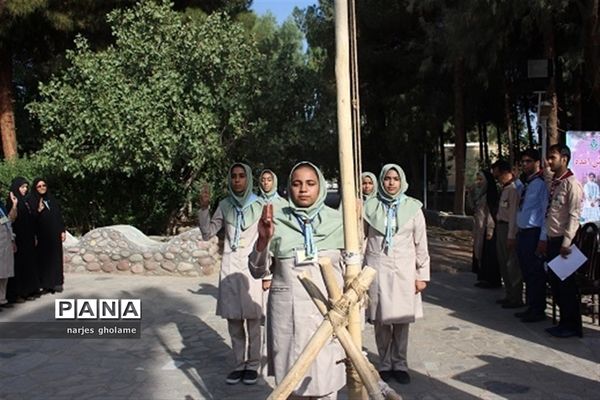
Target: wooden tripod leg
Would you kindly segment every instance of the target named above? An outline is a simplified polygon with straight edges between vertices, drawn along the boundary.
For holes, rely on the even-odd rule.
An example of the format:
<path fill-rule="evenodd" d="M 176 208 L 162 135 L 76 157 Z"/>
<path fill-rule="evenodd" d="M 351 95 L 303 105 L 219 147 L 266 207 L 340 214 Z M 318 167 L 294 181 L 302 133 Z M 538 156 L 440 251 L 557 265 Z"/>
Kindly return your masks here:
<path fill-rule="evenodd" d="M 368 392 L 370 398 L 377 400 L 401 400 L 401 397 L 385 384 L 386 392 L 385 397 L 382 392 L 382 388 L 379 382 L 380 378 L 378 373 L 374 366 L 368 361 L 360 349 L 356 347 L 348 330 L 342 325 L 334 326 L 334 331 L 346 353 L 349 359 L 351 360 Z M 326 317 L 329 311 L 327 308 L 327 301 L 316 285 L 306 276 L 300 277 L 301 282 L 315 303 L 320 312 Z"/>
<path fill-rule="evenodd" d="M 332 337 L 334 330 L 332 320 L 340 320 L 345 318 L 347 324 L 347 317 L 343 312 L 331 310 L 335 312 L 335 316 L 325 318 L 317 330 L 313 335 L 292 367 L 284 378 L 278 385 L 267 399 L 270 400 L 284 400 L 288 397 L 304 376 L 306 372 L 322 348 Z M 363 296 L 371 281 L 373 280 L 375 271 L 371 269 L 365 270 L 356 278 L 356 289 L 350 289 L 348 295 L 344 295 L 336 305 L 338 310 L 343 310 L 354 304 Z M 313 282 L 312 286 L 317 289 L 308 292 L 311 298 L 324 299 L 323 295 Z M 308 278 L 304 276 L 299 277 L 301 281 Z M 323 299 L 320 304 L 324 304 Z"/>

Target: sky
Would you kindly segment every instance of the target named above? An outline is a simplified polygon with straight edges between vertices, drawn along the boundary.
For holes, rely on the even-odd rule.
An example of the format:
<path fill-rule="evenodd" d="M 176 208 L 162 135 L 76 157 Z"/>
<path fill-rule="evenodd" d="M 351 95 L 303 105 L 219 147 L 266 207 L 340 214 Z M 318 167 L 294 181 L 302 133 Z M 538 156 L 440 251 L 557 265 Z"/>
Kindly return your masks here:
<path fill-rule="evenodd" d="M 276 17 L 278 23 L 280 24 L 286 20 L 291 14 L 294 8 L 294 7 L 303 8 L 318 3 L 318 0 L 253 0 L 251 8 L 253 10 L 259 15 L 263 15 L 269 11 Z"/>

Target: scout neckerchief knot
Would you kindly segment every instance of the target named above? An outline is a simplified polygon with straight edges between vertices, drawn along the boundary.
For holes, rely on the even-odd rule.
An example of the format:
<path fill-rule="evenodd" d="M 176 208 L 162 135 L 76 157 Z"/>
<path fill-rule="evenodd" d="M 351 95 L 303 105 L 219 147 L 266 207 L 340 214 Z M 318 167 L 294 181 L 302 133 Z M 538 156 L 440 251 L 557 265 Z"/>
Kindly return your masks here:
<path fill-rule="evenodd" d="M 398 205 L 401 201 L 406 196 L 402 194 L 401 196 L 397 198 L 390 201 L 390 200 L 384 198 L 380 198 L 387 210 L 384 247 L 386 249 L 391 249 L 393 242 L 393 235 L 395 234 L 397 226 L 396 225 L 396 218 Z"/>
<path fill-rule="evenodd" d="M 312 224 L 314 220 L 319 214 L 323 207 L 322 203 L 317 209 L 312 212 L 311 217 L 306 217 L 300 214 L 293 212 L 301 228 L 304 239 L 304 244 L 305 254 L 307 258 L 313 258 L 316 254 L 316 246 L 314 238 L 314 233 Z"/>
<path fill-rule="evenodd" d="M 398 231 L 403 226 L 421 209 L 423 203 L 413 198 L 405 195 L 408 185 L 405 174 L 401 167 L 395 164 L 388 164 L 383 167 L 379 177 L 377 196 L 369 199 L 365 202 L 364 209 L 364 217 L 368 224 L 375 230 L 384 236 L 383 249 L 386 253 L 393 247 L 393 237 Z M 386 191 L 384 184 L 385 176 L 392 168 L 398 173 L 400 180 L 400 189 L 396 194 L 391 194 Z"/>
<path fill-rule="evenodd" d="M 219 206 L 223 213 L 224 220 L 229 224 L 235 227 L 234 236 L 230 243 L 230 247 L 234 251 L 240 247 L 241 232 L 245 230 L 250 226 L 257 222 L 260 217 L 262 209 L 262 205 L 257 196 L 252 192 L 253 182 L 251 169 L 248 165 L 240 163 L 236 163 L 229 169 L 228 184 L 228 188 L 229 196 L 220 202 Z M 233 190 L 231 183 L 231 173 L 235 167 L 239 167 L 243 168 L 246 176 L 246 187 L 242 193 L 236 194 Z"/>

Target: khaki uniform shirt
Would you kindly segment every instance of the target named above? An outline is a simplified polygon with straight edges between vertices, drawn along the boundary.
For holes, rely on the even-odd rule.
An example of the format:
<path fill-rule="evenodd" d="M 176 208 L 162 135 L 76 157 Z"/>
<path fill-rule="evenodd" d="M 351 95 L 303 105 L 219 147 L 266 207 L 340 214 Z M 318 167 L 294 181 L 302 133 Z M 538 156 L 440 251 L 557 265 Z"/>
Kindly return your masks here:
<path fill-rule="evenodd" d="M 518 231 L 517 220 L 517 214 L 520 198 L 519 190 L 517 187 L 516 179 L 510 183 L 503 187 L 500 197 L 499 206 L 497 213 L 497 222 L 506 222 L 509 226 L 507 239 L 515 239 Z"/>
<path fill-rule="evenodd" d="M 574 175 L 562 180 L 555 188 L 550 198 L 546 218 L 546 229 L 548 237 L 564 237 L 562 247 L 570 247 L 579 227 L 579 221 L 581 209 L 581 204 L 583 196 L 583 189 Z M 551 181 L 549 187 L 549 192 L 551 192 Z"/>

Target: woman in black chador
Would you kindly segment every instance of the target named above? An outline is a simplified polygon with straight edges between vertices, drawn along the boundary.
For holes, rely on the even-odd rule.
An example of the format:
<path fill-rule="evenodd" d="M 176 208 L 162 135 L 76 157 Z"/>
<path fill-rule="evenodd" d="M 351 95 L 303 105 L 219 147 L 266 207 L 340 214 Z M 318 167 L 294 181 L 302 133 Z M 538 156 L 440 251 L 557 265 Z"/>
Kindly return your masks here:
<path fill-rule="evenodd" d="M 32 211 L 36 217 L 36 238 L 37 236 L 36 256 L 41 287 L 44 291 L 53 293 L 56 291 L 61 292 L 64 280 L 63 275 L 63 250 L 62 243 L 66 237 L 64 224 L 60 207 L 55 198 L 49 194 L 45 179 L 36 178 L 33 183 L 30 197 L 28 202 Z"/>
<path fill-rule="evenodd" d="M 9 193 L 6 203 L 8 211 L 17 206 L 17 216 L 12 225 L 17 250 L 14 254 L 14 277 L 9 279 L 8 284 L 8 294 L 7 298 L 11 301 L 22 302 L 26 299 L 31 300 L 38 294 L 40 284 L 36 262 L 34 255 L 35 249 L 35 230 L 36 216 L 35 209 L 31 209 L 30 204 L 25 200 L 29 190 L 29 185 L 26 179 L 22 177 L 17 177 L 12 180 L 10 188 L 11 192 L 17 200 L 15 205 Z"/>

